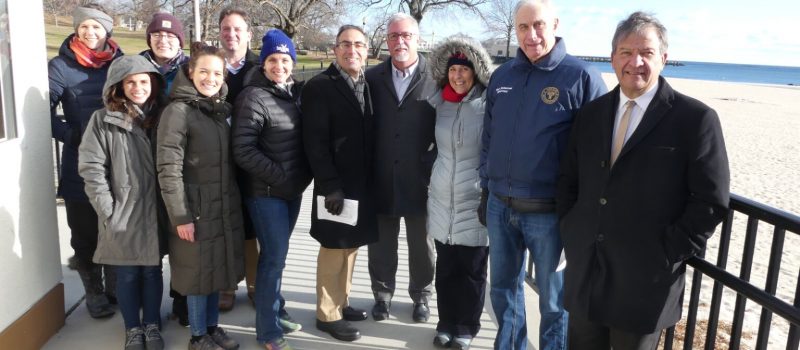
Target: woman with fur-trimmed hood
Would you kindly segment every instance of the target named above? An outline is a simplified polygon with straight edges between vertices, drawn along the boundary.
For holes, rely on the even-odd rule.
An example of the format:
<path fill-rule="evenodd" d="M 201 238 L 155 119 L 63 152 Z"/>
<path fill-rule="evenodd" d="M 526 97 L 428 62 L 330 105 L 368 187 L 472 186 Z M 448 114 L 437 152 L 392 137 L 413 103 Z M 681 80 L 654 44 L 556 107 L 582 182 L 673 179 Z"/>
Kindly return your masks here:
<path fill-rule="evenodd" d="M 439 321 L 436 335 L 433 341 L 436 346 L 467 349 L 480 328 L 480 319 L 484 302 L 487 272 L 488 242 L 487 228 L 479 221 L 477 211 L 481 201 L 478 168 L 480 164 L 481 136 L 483 128 L 485 97 L 484 91 L 491 73 L 492 63 L 489 55 L 479 43 L 469 37 L 450 37 L 434 49 L 429 62 L 432 78 L 437 84 L 437 91 L 428 101 L 436 110 L 435 136 L 438 152 L 431 176 L 428 205 L 428 232 L 434 238 L 437 252 L 436 275 L 435 285 L 438 296 Z"/>

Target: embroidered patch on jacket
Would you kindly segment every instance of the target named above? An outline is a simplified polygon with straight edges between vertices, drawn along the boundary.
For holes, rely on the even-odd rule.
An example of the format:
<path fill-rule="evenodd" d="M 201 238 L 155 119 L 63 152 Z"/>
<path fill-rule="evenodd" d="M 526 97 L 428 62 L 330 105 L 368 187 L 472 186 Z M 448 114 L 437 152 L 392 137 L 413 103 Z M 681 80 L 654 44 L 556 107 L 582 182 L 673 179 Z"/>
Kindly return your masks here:
<path fill-rule="evenodd" d="M 290 50 L 286 44 L 283 44 L 276 46 L 275 50 L 283 53 L 289 53 L 290 51 Z"/>
<path fill-rule="evenodd" d="M 559 92 L 558 88 L 554 87 L 547 87 L 542 90 L 541 95 L 540 95 L 543 102 L 547 104 L 552 104 L 556 102 L 559 96 Z"/>
<path fill-rule="evenodd" d="M 507 93 L 509 93 L 512 89 L 512 87 L 499 87 L 497 88 L 496 89 L 496 94 Z"/>

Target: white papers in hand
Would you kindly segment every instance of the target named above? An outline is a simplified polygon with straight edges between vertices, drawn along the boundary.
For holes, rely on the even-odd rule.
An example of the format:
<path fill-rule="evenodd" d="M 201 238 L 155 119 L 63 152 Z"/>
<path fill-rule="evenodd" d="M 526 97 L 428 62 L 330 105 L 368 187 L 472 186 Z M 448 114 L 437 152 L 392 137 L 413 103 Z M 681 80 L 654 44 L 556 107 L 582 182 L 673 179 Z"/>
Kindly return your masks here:
<path fill-rule="evenodd" d="M 344 203 L 342 211 L 339 215 L 334 215 L 330 213 L 325 209 L 324 196 L 320 196 L 318 195 L 316 199 L 317 201 L 317 218 L 321 220 L 327 220 L 341 223 L 353 226 L 357 225 L 358 217 L 358 200 L 344 199 Z"/>

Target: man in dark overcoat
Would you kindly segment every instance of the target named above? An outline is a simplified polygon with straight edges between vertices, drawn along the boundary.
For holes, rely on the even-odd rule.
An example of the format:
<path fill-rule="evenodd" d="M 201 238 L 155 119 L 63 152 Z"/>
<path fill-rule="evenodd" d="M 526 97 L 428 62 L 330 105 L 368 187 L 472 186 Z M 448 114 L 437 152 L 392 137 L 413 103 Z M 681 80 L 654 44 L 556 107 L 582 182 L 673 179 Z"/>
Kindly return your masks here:
<path fill-rule="evenodd" d="M 350 291 L 355 260 L 359 247 L 377 241 L 377 225 L 374 201 L 372 197 L 372 164 L 374 136 L 372 110 L 367 87 L 362 68 L 367 57 L 366 35 L 360 27 L 345 24 L 338 32 L 334 52 L 337 58 L 326 71 L 314 77 L 306 83 L 302 93 L 303 130 L 305 150 L 314 176 L 314 197 L 312 209 L 311 234 L 321 245 L 317 263 L 317 328 L 328 333 L 338 340 L 352 341 L 360 338 L 360 332 L 347 321 L 364 320 L 367 313 L 348 306 L 348 298 Z M 329 220 L 319 219 L 321 210 L 337 216 L 342 213 L 345 199 L 358 201 L 358 213 L 357 222 L 354 226 Z M 324 209 L 318 206 L 318 196 L 324 197 Z"/>
<path fill-rule="evenodd" d="M 576 117 L 567 150 L 561 163 L 561 173 L 558 183 L 557 204 L 567 263 L 564 275 L 564 304 L 569 313 L 568 342 L 570 349 L 655 349 L 662 330 L 675 324 L 681 316 L 686 260 L 704 250 L 707 239 L 727 212 L 729 199 L 729 168 L 721 127 L 716 112 L 701 102 L 674 91 L 660 73 L 667 60 L 666 28 L 649 14 L 636 12 L 619 24 L 613 39 L 611 62 L 620 83 L 615 89 L 584 106 Z"/>
<path fill-rule="evenodd" d="M 428 303 L 431 297 L 434 272 L 434 244 L 426 229 L 427 195 L 432 166 L 437 154 L 434 135 L 435 111 L 426 101 L 425 93 L 432 93 L 434 82 L 428 77 L 426 59 L 416 52 L 419 41 L 419 28 L 416 20 L 405 13 L 397 13 L 389 19 L 387 27 L 387 42 L 391 58 L 367 71 L 367 81 L 370 87 L 375 114 L 376 131 L 375 174 L 378 211 L 379 242 L 369 245 L 369 270 L 375 302 L 372 312 L 373 318 L 379 321 L 388 318 L 390 305 L 396 286 L 395 277 L 398 264 L 398 243 L 400 218 L 405 220 L 408 249 L 409 281 L 408 291 L 414 304 L 413 319 L 417 322 L 427 322 L 429 315 Z"/>

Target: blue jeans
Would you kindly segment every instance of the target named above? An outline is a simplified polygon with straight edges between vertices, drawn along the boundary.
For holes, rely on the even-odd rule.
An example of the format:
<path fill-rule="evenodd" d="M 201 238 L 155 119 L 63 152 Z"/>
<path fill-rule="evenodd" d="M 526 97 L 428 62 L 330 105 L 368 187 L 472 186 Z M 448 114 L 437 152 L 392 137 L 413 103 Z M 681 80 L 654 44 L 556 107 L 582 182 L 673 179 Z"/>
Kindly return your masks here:
<path fill-rule="evenodd" d="M 302 196 L 292 200 L 288 200 L 272 197 L 260 197 L 248 198 L 246 202 L 258 241 L 261 249 L 258 260 L 255 294 L 256 314 L 256 329 L 257 341 L 261 344 L 274 340 L 283 336 L 283 331 L 279 324 L 279 318 L 285 302 L 280 293 L 282 274 L 288 252 L 290 238 L 299 214 Z"/>
<path fill-rule="evenodd" d="M 563 272 L 556 272 L 562 249 L 562 244 L 557 227 L 558 219 L 556 213 L 519 213 L 508 207 L 490 193 L 487 208 L 487 223 L 490 242 L 490 296 L 493 309 L 498 319 L 499 326 L 494 345 L 495 349 L 510 350 L 527 349 L 527 331 L 524 294 L 524 284 L 526 251 L 530 250 L 534 264 L 536 282 L 539 289 L 539 310 L 541 315 L 539 349 L 545 350 L 566 349 L 567 323 L 567 313 L 563 306 Z"/>
<path fill-rule="evenodd" d="M 122 314 L 126 329 L 142 326 L 144 324 L 160 324 L 160 310 L 163 287 L 162 270 L 161 266 L 135 266 L 115 266 L 117 283 L 117 298 L 119 308 Z M 140 309 L 142 318 L 140 319 Z"/>
<path fill-rule="evenodd" d="M 215 292 L 207 295 L 187 295 L 188 316 L 190 324 L 191 336 L 201 336 L 207 334 L 207 327 L 218 326 L 219 310 L 218 306 L 219 300 L 219 292 Z"/>

